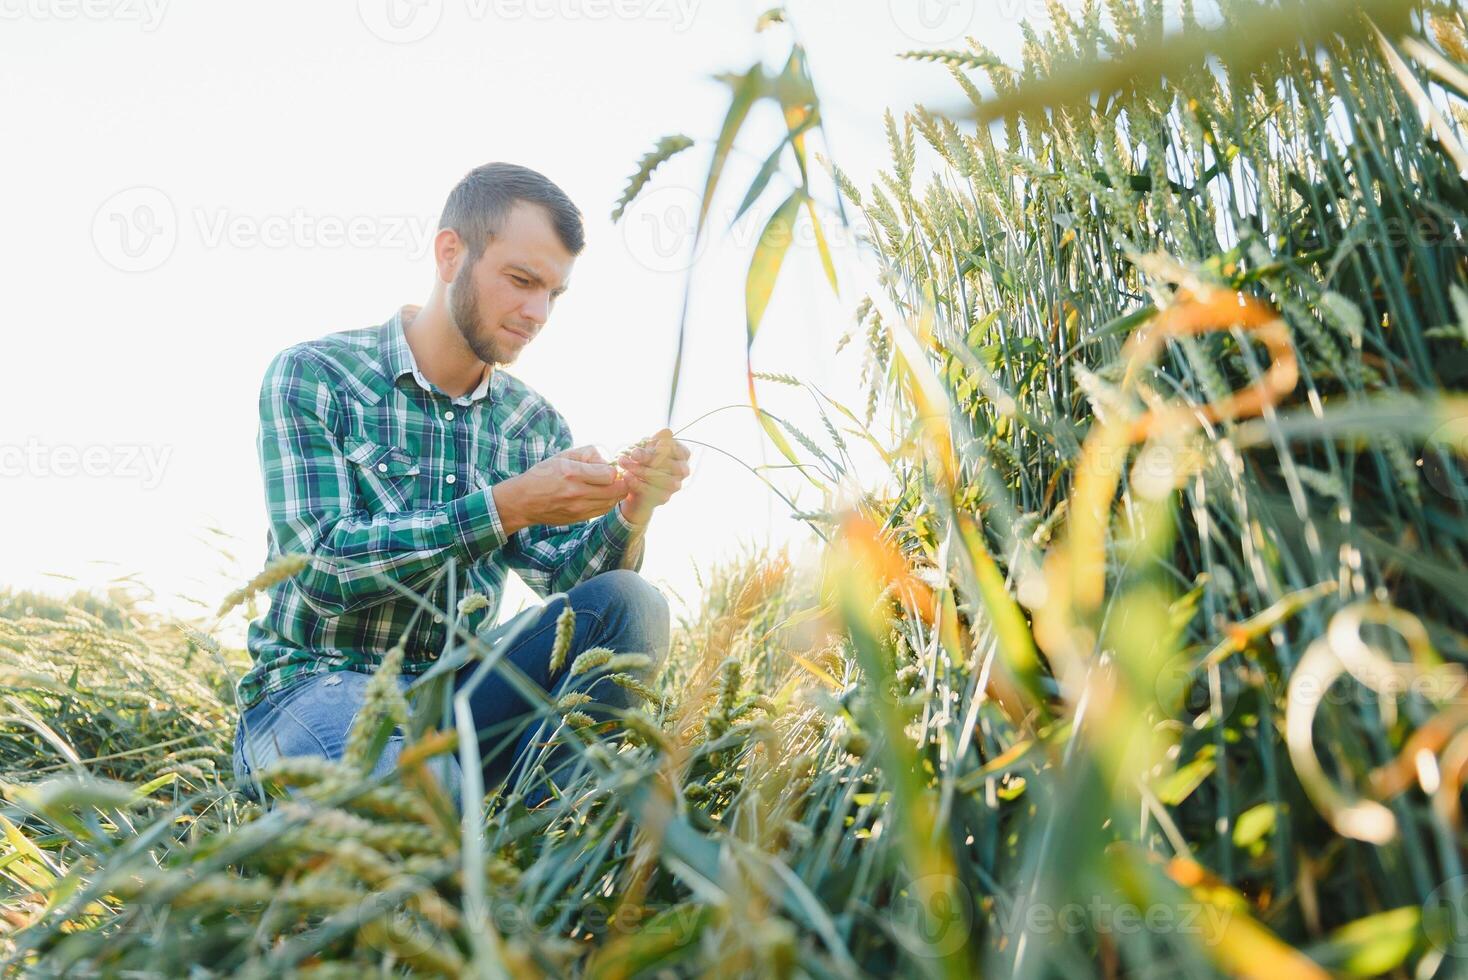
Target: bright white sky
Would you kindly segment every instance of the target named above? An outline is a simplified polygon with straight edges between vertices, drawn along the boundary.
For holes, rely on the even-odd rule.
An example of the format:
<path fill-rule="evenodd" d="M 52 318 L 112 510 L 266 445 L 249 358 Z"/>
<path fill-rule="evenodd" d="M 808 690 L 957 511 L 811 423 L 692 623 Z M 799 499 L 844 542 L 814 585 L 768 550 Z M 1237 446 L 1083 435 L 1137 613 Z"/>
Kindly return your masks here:
<path fill-rule="evenodd" d="M 7 526 L 0 556 L 0 584 L 58 592 L 131 574 L 165 610 L 194 616 L 258 570 L 265 556 L 265 518 L 255 449 L 257 387 L 273 353 L 299 340 L 384 321 L 400 303 L 422 303 L 433 281 L 427 247 L 446 193 L 466 170 L 493 159 L 527 164 L 559 183 L 585 212 L 589 243 L 546 329 L 511 368 L 564 412 L 578 441 L 617 446 L 663 426 L 688 249 L 687 222 L 728 97 L 711 73 L 744 69 L 762 53 L 777 70 L 788 44 L 783 28 L 757 36 L 751 27 L 767 4 L 701 0 L 355 0 L 223 4 L 186 0 L 0 0 L 0 220 L 0 288 L 13 320 L 3 339 L 7 380 L 0 390 L 0 483 Z M 866 187 L 887 162 L 882 110 L 953 103 L 957 90 L 942 67 L 897 59 L 893 53 L 919 47 L 961 47 L 965 32 L 1006 53 L 1016 49 L 1019 15 L 1044 15 L 1040 0 L 795 0 L 789 15 L 807 46 L 834 156 Z M 779 128 L 773 106 L 762 106 L 741 138 L 715 210 L 717 240 L 699 254 L 676 428 L 715 407 L 744 402 L 743 274 L 758 230 L 791 185 L 778 177 L 764 202 L 730 234 L 722 231 Z M 693 570 L 765 542 L 805 541 L 811 535 L 746 469 L 704 449 L 684 490 L 653 519 L 643 573 L 686 601 L 696 598 Z M 829 223 L 841 279 L 839 300 L 825 284 L 808 234 L 797 237 L 754 351 L 757 369 L 798 374 L 859 411 L 857 342 L 838 361 L 831 356 L 875 265 Z M 654 176 L 655 195 L 616 226 L 608 215 L 637 159 L 661 136 L 682 131 L 699 143 Z M 750 463 L 779 461 L 745 409 L 718 414 L 686 432 Z M 810 401 L 767 384 L 769 406 L 811 424 Z M 835 193 L 817 167 L 815 193 L 829 205 Z M 530 595 L 518 582 L 505 602 L 508 614 Z M 819 507 L 808 486 L 796 503 Z"/>

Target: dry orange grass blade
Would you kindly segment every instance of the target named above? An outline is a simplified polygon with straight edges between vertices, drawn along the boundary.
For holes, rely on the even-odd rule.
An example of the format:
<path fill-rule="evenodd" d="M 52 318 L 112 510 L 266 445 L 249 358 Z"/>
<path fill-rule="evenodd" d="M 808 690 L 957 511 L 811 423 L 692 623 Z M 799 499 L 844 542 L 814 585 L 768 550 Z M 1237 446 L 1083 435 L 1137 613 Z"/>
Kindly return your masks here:
<path fill-rule="evenodd" d="M 1105 555 L 1112 502 L 1131 445 L 1162 436 L 1174 441 L 1200 424 L 1255 416 L 1282 400 L 1298 383 L 1299 368 L 1287 325 L 1274 310 L 1252 297 L 1226 290 L 1209 290 L 1200 294 L 1184 290 L 1177 302 L 1131 336 L 1123 350 L 1127 365 L 1122 387 L 1124 394 L 1138 386 L 1140 373 L 1154 362 L 1168 339 L 1239 328 L 1264 345 L 1272 360 L 1259 381 L 1222 399 L 1200 406 L 1177 404 L 1152 409 L 1133 421 L 1113 414 L 1099 420 L 1085 440 L 1069 507 L 1070 519 L 1065 545 L 1052 552 L 1047 562 L 1047 579 L 1051 589 L 1043 628 L 1037 620 L 1037 634 L 1047 651 L 1068 646 L 1068 629 L 1056 616 L 1072 605 L 1083 614 L 1098 610 L 1104 597 Z"/>
<path fill-rule="evenodd" d="M 1201 406 L 1177 405 L 1150 411 L 1132 423 L 1127 435 L 1129 443 L 1138 443 L 1175 427 L 1192 428 L 1204 421 L 1215 422 L 1255 416 L 1279 402 L 1295 388 L 1299 378 L 1298 363 L 1288 327 L 1273 308 L 1245 294 L 1216 289 L 1200 297 L 1184 292 L 1179 303 L 1161 312 L 1156 318 L 1137 331 L 1127 344 L 1129 382 L 1137 371 L 1153 362 L 1167 339 L 1235 328 L 1242 329 L 1266 348 L 1272 360 L 1261 380 L 1218 401 Z"/>
<path fill-rule="evenodd" d="M 937 605 L 932 586 L 913 573 L 910 565 L 891 541 L 883 537 L 874 522 L 860 514 L 848 513 L 841 524 L 841 539 L 846 545 L 850 559 L 865 569 L 871 581 L 877 584 L 873 597 L 879 595 L 890 587 L 894 593 L 901 596 L 904 606 L 930 626 L 935 620 Z"/>

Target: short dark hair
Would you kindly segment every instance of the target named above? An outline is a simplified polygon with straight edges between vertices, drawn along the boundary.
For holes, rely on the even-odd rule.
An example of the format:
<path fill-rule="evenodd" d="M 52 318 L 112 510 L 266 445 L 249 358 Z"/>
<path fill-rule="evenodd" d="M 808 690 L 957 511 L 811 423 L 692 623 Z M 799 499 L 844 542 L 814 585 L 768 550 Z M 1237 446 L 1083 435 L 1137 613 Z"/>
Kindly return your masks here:
<path fill-rule="evenodd" d="M 550 217 L 561 244 L 575 257 L 585 246 L 584 229 L 581 212 L 561 189 L 543 175 L 526 167 L 504 162 L 491 162 L 475 168 L 465 175 L 450 193 L 442 212 L 438 229 L 452 228 L 467 245 L 471 263 L 477 261 L 490 240 L 502 230 L 505 218 L 516 202 L 522 201 L 542 206 Z"/>

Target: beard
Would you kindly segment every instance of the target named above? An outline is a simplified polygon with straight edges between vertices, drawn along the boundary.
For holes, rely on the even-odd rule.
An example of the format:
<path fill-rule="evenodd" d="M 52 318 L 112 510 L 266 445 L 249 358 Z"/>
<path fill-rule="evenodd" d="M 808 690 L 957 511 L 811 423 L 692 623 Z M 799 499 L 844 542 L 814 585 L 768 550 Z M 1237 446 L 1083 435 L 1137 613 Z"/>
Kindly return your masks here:
<path fill-rule="evenodd" d="M 487 327 L 482 323 L 477 295 L 472 279 L 473 261 L 465 261 L 457 274 L 451 289 L 450 316 L 468 346 L 480 360 L 493 366 L 512 363 L 518 351 L 498 342 L 491 327 Z M 485 333 L 493 335 L 486 340 Z"/>

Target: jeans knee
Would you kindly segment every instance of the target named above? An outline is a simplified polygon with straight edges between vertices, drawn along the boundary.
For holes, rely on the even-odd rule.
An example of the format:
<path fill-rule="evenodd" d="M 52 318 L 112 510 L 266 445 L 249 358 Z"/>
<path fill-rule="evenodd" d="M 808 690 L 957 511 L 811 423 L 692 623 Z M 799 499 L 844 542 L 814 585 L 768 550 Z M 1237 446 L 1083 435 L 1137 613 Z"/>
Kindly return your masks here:
<path fill-rule="evenodd" d="M 637 642 L 645 648 L 638 651 L 647 653 L 657 662 L 661 662 L 668 650 L 670 635 L 670 606 L 663 593 L 634 570 L 618 569 L 601 574 L 614 590 L 617 602 L 621 604 L 628 617 Z"/>
<path fill-rule="evenodd" d="M 449 797 L 456 809 L 461 809 L 461 772 L 456 756 L 451 753 L 441 753 L 429 758 L 424 764 L 438 782 L 439 786 Z M 398 767 L 402 753 L 407 744 L 405 736 L 401 734 L 393 734 L 387 740 L 379 757 L 368 774 L 369 779 L 392 777 Z"/>

